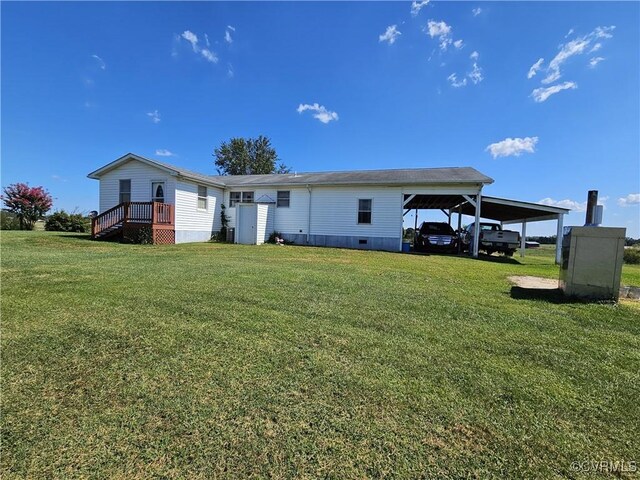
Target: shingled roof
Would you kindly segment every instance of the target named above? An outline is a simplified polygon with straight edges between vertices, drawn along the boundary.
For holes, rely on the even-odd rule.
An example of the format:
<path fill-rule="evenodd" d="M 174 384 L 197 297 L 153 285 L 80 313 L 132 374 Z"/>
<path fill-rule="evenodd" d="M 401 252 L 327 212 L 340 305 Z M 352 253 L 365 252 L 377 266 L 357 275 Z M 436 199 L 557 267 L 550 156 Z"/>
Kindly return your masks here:
<path fill-rule="evenodd" d="M 133 154 L 128 154 L 89 174 L 89 178 L 98 178 L 108 171 L 129 160 L 136 160 L 159 167 L 175 174 L 186 178 L 226 187 L 286 186 L 305 185 L 405 185 L 428 184 L 458 184 L 462 183 L 483 184 L 493 183 L 493 179 L 470 167 L 423 168 L 401 169 L 367 170 L 320 172 L 258 175 L 240 175 L 222 176 L 206 175 L 198 173 L 156 160 L 143 157 Z"/>

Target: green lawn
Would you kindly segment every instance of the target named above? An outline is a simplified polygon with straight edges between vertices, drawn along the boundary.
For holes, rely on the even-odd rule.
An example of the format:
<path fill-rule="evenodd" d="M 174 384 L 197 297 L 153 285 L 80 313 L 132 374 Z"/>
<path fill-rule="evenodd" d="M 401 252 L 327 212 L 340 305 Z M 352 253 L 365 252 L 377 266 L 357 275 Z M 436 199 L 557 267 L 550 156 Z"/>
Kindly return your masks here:
<path fill-rule="evenodd" d="M 464 258 L 295 247 L 218 245 L 137 246 L 98 242 L 47 232 L 2 232 L 2 270 L 2 478 L 266 478 L 491 478 L 584 477 L 570 468 L 573 461 L 640 461 L 640 304 L 628 301 L 617 304 L 562 303 L 551 299 L 515 299 L 510 294 L 509 275 L 557 276 L 550 249 L 535 250 L 523 261 L 480 261 Z M 623 283 L 640 285 L 640 268 L 625 268 Z"/>

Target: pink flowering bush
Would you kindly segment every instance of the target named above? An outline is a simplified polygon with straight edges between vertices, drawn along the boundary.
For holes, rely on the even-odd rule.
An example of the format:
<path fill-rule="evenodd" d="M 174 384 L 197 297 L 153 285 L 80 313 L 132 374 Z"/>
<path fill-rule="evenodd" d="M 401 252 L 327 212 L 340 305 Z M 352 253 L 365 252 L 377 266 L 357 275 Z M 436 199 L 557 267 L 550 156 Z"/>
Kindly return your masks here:
<path fill-rule="evenodd" d="M 1 196 L 7 210 L 15 214 L 20 223 L 20 229 L 33 230 L 35 222 L 44 216 L 46 212 L 50 210 L 52 206 L 52 199 L 50 194 L 41 186 L 35 187 L 31 187 L 24 183 L 18 183 L 7 186 L 4 190 L 4 195 Z"/>

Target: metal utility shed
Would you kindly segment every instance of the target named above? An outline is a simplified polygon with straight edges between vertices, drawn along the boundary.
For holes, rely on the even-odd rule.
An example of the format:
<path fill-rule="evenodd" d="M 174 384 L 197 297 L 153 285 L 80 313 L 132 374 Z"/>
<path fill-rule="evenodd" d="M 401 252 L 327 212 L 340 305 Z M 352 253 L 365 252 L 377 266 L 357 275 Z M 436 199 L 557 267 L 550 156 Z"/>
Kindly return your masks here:
<path fill-rule="evenodd" d="M 569 209 L 503 198 L 482 196 L 479 210 L 482 218 L 498 221 L 503 225 L 522 223 L 521 240 L 521 256 L 524 256 L 525 247 L 526 227 L 527 223 L 551 220 L 556 220 L 557 224 L 556 251 L 556 263 L 561 264 L 561 253 L 563 222 L 564 215 L 568 213 Z M 459 213 L 458 223 L 460 224 L 462 215 L 476 215 L 476 208 L 469 199 L 453 208 L 450 213 Z"/>

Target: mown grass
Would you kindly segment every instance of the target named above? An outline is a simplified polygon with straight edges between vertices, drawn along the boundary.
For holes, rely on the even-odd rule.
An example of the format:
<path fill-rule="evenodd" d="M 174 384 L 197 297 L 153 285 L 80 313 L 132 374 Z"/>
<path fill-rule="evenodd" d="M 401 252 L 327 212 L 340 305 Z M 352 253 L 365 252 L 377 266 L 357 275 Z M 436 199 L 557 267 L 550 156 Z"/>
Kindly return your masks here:
<path fill-rule="evenodd" d="M 640 311 L 636 303 L 559 303 L 545 299 L 514 299 L 510 294 L 509 275 L 558 276 L 549 250 L 534 251 L 523 261 L 477 261 L 465 258 L 295 247 L 218 245 L 138 246 L 93 242 L 71 235 L 33 232 L 2 232 L 2 477 L 181 478 L 461 478 L 518 478 L 581 477 L 570 467 L 573 461 L 609 459 L 639 461 Z M 623 283 L 637 282 L 640 270 L 625 268 Z"/>

